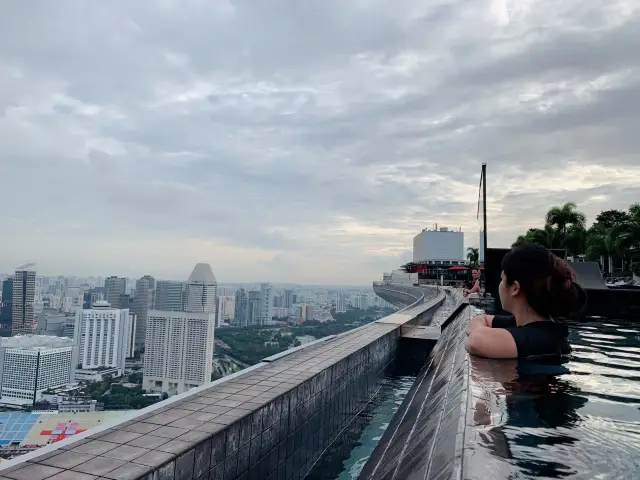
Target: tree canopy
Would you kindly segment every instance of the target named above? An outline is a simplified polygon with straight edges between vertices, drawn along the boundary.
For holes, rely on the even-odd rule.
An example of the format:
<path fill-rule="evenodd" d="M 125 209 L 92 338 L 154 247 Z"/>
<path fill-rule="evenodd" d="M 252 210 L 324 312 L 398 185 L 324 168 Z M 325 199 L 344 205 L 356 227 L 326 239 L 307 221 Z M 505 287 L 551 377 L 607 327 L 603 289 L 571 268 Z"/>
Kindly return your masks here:
<path fill-rule="evenodd" d="M 541 228 L 531 228 L 524 234 L 519 236 L 513 246 L 528 243 L 535 243 L 551 249 L 565 249 L 568 255 L 584 255 L 590 260 L 597 260 L 602 256 L 609 260 L 609 273 L 612 273 L 614 259 L 619 261 L 622 270 L 628 268 L 635 272 L 640 270 L 640 204 L 630 205 L 628 212 L 617 210 L 606 210 L 597 215 L 593 224 L 590 228 L 586 228 L 586 216 L 580 211 L 574 202 L 568 202 L 563 205 L 551 207 L 545 217 L 545 225 Z"/>

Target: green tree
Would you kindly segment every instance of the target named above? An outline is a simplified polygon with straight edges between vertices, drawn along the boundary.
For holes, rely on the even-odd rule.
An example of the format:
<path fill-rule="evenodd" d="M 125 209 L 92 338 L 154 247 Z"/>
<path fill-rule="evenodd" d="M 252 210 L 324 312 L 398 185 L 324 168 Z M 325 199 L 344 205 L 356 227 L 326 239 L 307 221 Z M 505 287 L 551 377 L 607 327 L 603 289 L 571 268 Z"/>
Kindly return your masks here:
<path fill-rule="evenodd" d="M 467 249 L 467 258 L 472 266 L 474 266 L 478 264 L 479 260 L 479 248 L 469 247 Z"/>
<path fill-rule="evenodd" d="M 549 225 L 545 225 L 544 229 L 532 228 L 527 231 L 525 235 L 519 236 L 512 246 L 515 246 L 528 243 L 532 243 L 537 244 L 549 249 L 557 248 L 561 248 L 562 244 L 562 240 L 559 231 Z"/>
<path fill-rule="evenodd" d="M 566 255 L 568 250 L 567 245 L 567 228 L 571 225 L 579 225 L 584 227 L 586 222 L 586 216 L 581 212 L 577 210 L 577 205 L 573 202 L 566 202 L 563 206 L 553 206 L 546 214 L 546 225 L 551 226 L 555 226 L 561 232 Z"/>

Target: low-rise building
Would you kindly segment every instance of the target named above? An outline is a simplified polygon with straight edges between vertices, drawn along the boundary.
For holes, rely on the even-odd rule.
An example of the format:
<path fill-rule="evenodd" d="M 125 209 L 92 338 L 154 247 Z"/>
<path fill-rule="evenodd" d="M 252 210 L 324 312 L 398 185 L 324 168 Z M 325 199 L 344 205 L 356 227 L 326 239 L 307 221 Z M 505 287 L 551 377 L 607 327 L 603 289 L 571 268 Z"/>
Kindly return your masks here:
<path fill-rule="evenodd" d="M 73 381 L 73 363 L 76 356 L 73 341 L 69 338 L 37 335 L 19 335 L 14 337 L 0 338 L 0 403 L 11 405 L 27 405 L 32 404 L 40 400 L 44 391 L 48 389 L 65 385 Z"/>

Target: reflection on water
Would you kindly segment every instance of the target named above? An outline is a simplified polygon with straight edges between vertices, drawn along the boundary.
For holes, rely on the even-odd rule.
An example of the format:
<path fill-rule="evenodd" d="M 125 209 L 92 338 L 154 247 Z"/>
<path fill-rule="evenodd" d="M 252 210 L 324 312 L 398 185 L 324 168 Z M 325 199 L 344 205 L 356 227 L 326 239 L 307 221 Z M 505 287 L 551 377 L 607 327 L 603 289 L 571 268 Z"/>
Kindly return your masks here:
<path fill-rule="evenodd" d="M 409 390 L 415 379 L 414 375 L 385 378 L 375 398 L 368 405 L 350 424 L 323 454 L 306 478 L 316 480 L 332 479 L 347 480 L 356 479 Z"/>
<path fill-rule="evenodd" d="M 505 471 L 517 478 L 640 478 L 640 327 L 631 324 L 615 323 L 607 319 L 606 323 L 570 324 L 570 341 L 573 347 L 573 354 L 569 362 L 561 366 L 538 365 L 524 362 L 515 363 L 477 360 L 472 360 L 472 374 L 478 399 L 475 403 L 474 419 L 477 444 L 505 463 Z M 497 395 L 483 395 L 481 390 L 492 391 Z"/>

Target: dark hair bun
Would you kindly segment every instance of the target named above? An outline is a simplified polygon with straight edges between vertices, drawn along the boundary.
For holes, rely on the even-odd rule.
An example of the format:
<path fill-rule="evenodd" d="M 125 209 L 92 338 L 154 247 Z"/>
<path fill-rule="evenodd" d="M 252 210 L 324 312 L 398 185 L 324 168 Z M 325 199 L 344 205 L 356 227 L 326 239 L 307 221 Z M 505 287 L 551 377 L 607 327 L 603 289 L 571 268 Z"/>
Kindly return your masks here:
<path fill-rule="evenodd" d="M 585 292 L 576 282 L 576 274 L 566 261 L 561 259 L 545 248 L 534 244 L 525 244 L 514 248 L 504 257 L 502 266 L 508 283 L 518 282 L 530 306 L 540 315 L 546 317 L 569 317 L 581 313 L 586 306 L 587 296 Z"/>

